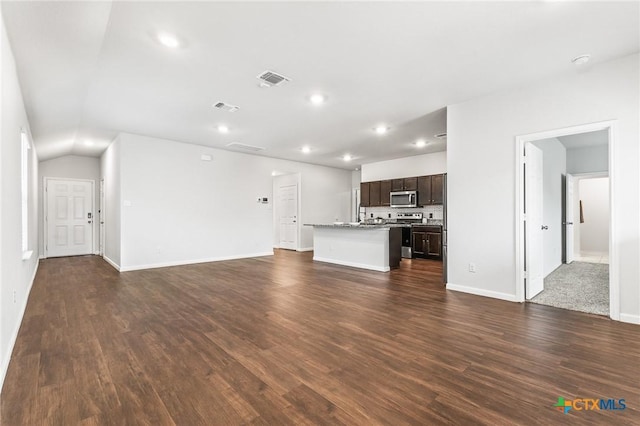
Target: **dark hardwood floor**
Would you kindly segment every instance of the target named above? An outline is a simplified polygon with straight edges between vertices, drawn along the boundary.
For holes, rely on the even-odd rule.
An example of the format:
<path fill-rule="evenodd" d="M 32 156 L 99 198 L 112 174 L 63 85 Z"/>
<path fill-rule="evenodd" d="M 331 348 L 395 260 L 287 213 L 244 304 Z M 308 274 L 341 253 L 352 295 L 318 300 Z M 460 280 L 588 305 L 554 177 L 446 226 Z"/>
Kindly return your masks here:
<path fill-rule="evenodd" d="M 640 326 L 614 322 L 601 317 L 532 304 L 518 304 L 447 291 L 440 284 L 441 262 L 404 260 L 401 268 L 385 274 L 312 262 L 310 253 L 278 251 L 275 256 L 124 273 L 118 273 L 97 256 L 42 260 L 1 395 L 2 425 L 110 425 L 345 424 L 349 425 L 516 424 L 640 424 Z M 627 407 L 624 411 L 571 411 L 566 415 L 553 407 L 559 398 L 625 398 Z"/>

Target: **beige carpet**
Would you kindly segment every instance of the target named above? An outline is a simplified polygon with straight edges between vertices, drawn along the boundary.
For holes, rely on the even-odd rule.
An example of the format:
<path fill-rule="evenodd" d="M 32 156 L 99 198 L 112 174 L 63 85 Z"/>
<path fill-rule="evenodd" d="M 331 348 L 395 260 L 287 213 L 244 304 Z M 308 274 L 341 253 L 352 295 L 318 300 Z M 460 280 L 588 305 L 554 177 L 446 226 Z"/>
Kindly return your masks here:
<path fill-rule="evenodd" d="M 609 315 L 609 265 L 574 261 L 570 264 L 563 264 L 544 279 L 544 291 L 533 298 L 530 302 L 556 307 L 601 315 Z"/>

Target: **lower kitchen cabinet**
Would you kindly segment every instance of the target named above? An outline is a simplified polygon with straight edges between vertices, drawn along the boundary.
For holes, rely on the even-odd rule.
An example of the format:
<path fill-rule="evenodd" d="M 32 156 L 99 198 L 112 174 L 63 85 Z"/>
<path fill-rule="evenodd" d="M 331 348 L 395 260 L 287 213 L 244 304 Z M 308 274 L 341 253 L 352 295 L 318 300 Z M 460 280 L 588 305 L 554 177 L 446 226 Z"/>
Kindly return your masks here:
<path fill-rule="evenodd" d="M 412 229 L 412 256 L 415 258 L 421 258 L 442 259 L 442 228 L 439 226 L 414 226 Z"/>

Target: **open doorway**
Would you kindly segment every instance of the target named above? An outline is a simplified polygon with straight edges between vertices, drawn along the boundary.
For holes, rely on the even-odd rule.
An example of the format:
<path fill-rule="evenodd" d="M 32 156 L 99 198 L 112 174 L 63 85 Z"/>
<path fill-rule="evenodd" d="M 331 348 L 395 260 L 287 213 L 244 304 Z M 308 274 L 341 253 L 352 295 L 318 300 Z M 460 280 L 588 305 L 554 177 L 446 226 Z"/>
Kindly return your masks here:
<path fill-rule="evenodd" d="M 517 188 L 519 214 L 517 251 L 520 262 L 518 278 L 521 285 L 520 294 L 521 300 L 568 309 L 609 316 L 617 320 L 618 310 L 616 272 L 609 270 L 609 262 L 616 254 L 611 253 L 613 217 L 611 213 L 615 207 L 610 196 L 611 188 L 615 183 L 612 175 L 613 129 L 614 123 L 608 122 L 525 136 L 518 138 L 520 181 Z"/>

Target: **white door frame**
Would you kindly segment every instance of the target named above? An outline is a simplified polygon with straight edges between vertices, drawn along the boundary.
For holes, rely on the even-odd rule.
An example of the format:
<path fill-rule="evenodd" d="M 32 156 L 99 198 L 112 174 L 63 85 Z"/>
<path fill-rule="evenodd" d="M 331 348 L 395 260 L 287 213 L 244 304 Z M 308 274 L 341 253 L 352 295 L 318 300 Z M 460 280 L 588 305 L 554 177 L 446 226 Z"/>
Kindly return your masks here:
<path fill-rule="evenodd" d="M 95 211 L 95 180 L 57 177 L 43 177 L 43 211 L 44 219 L 43 228 L 44 258 L 48 258 L 48 197 L 47 190 L 49 181 L 52 180 L 75 181 L 80 182 L 87 182 L 91 184 L 91 197 L 92 219 L 91 227 L 92 247 L 92 254 L 96 254 L 95 221 L 96 216 Z"/>
<path fill-rule="evenodd" d="M 99 230 L 98 254 L 104 257 L 105 235 L 105 203 L 104 182 L 104 178 L 101 178 L 99 182 L 100 182 L 99 211 L 98 215 L 99 224 L 98 222 Z"/>
<path fill-rule="evenodd" d="M 616 170 L 617 148 L 617 120 L 611 120 L 517 136 L 515 147 L 516 184 L 515 188 L 516 196 L 515 210 L 516 216 L 515 230 L 516 264 L 516 301 L 525 302 L 525 270 L 524 251 L 525 238 L 524 223 L 525 219 L 524 208 L 524 174 L 522 166 L 525 162 L 524 149 L 527 142 L 601 130 L 608 130 L 609 182 L 609 206 L 610 212 L 609 235 L 609 266 L 610 318 L 614 320 L 620 320 L 619 272 L 620 268 L 617 250 L 616 216 L 615 189 L 617 182 Z"/>

